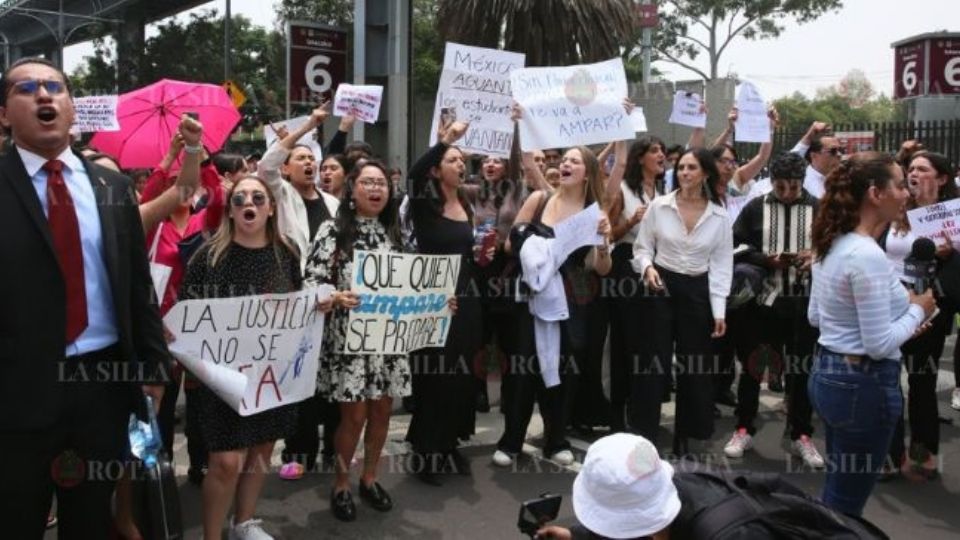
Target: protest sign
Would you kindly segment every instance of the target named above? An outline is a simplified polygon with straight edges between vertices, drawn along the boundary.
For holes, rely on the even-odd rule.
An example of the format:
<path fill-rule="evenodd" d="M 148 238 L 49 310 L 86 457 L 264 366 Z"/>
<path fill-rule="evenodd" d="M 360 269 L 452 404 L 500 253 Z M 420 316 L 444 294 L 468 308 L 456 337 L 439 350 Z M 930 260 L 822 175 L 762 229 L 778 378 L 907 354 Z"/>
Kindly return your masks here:
<path fill-rule="evenodd" d="M 461 262 L 460 255 L 425 255 L 362 251 L 357 250 L 354 255 L 352 284 L 351 289 L 360 295 L 360 306 L 350 311 L 344 354 L 406 354 L 411 351 L 428 347 L 442 347 L 446 342 L 452 314 L 447 306 L 448 299 L 454 295 Z"/>
<path fill-rule="evenodd" d="M 334 114 L 341 117 L 351 115 L 366 123 L 375 123 L 378 117 L 382 98 L 383 86 L 375 85 L 354 85 L 343 83 L 337 87 L 334 103 Z"/>
<path fill-rule="evenodd" d="M 247 416 L 273 408 L 299 402 L 314 395 L 325 316 L 314 308 L 320 300 L 329 297 L 333 289 L 329 284 L 286 294 L 249 296 L 229 298 L 188 300 L 177 303 L 164 318 L 164 324 L 176 339 L 167 345 L 172 354 L 205 385 L 242 416 Z"/>
<path fill-rule="evenodd" d="M 735 126 L 735 141 L 740 142 L 750 142 L 765 143 L 770 142 L 770 120 L 767 114 L 767 105 L 756 86 L 749 82 L 743 81 L 738 85 L 736 103 L 738 114 Z"/>
<path fill-rule="evenodd" d="M 639 106 L 634 108 L 630 115 L 630 120 L 632 124 L 634 131 L 639 133 L 648 131 L 646 120 L 642 107 Z"/>
<path fill-rule="evenodd" d="M 279 130 L 282 126 L 289 132 L 293 132 L 301 127 L 310 120 L 308 115 L 293 118 L 280 122 L 271 124 L 264 127 L 264 136 L 267 150 L 277 141 L 277 134 L 275 130 Z M 321 143 L 316 140 L 317 130 L 312 130 L 301 137 L 296 143 L 306 145 L 312 149 L 318 163 L 322 158 Z"/>
<path fill-rule="evenodd" d="M 107 132 L 120 131 L 120 126 L 117 117 L 117 107 L 118 95 L 102 95 L 100 96 L 89 96 L 74 98 L 75 120 L 74 126 L 81 132 L 95 132 L 102 131 Z"/>
<path fill-rule="evenodd" d="M 524 110 L 519 126 L 523 151 L 550 148 L 561 148 L 620 140 L 634 139 L 635 134 L 633 123 L 623 108 L 623 100 L 627 95 L 626 79 L 621 58 L 616 58 L 604 62 L 563 67 L 527 68 L 516 70 L 510 75 L 514 97 Z"/>
<path fill-rule="evenodd" d="M 602 213 L 598 203 L 594 203 L 583 210 L 561 221 L 554 225 L 554 254 L 557 260 L 565 260 L 570 253 L 583 246 L 590 245 L 603 245 L 603 235 L 597 232 L 598 223 Z"/>
<path fill-rule="evenodd" d="M 437 143 L 436 127 L 442 119 L 446 121 L 458 120 L 470 123 L 470 127 L 456 144 L 462 149 L 469 152 L 501 157 L 509 156 L 513 140 L 514 126 L 510 117 L 512 102 L 510 74 L 513 70 L 524 67 L 525 54 L 471 46 L 447 42 L 443 70 L 440 78 L 432 123 L 430 146 Z"/>
<path fill-rule="evenodd" d="M 697 128 L 705 128 L 707 117 L 702 105 L 703 101 L 700 95 L 695 93 L 683 91 L 677 91 L 674 96 L 671 115 L 668 122 L 672 124 L 682 125 Z"/>
<path fill-rule="evenodd" d="M 912 231 L 916 236 L 929 238 L 938 244 L 945 243 L 944 235 L 955 245 L 960 243 L 960 199 L 953 199 L 948 201 L 926 206 L 908 211 L 907 215 Z"/>

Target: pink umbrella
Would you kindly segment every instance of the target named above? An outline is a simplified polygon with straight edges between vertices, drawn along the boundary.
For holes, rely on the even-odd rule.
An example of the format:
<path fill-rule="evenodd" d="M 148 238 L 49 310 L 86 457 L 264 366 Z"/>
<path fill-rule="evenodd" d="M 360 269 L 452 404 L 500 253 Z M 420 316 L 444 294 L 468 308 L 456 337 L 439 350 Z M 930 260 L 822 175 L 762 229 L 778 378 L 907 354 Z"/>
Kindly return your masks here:
<path fill-rule="evenodd" d="M 97 132 L 90 143 L 94 148 L 118 158 L 122 168 L 150 168 L 158 164 L 166 153 L 173 134 L 177 131 L 181 115 L 188 112 L 196 112 L 204 128 L 202 142 L 209 152 L 219 151 L 242 117 L 224 89 L 217 85 L 164 79 L 155 83 L 119 96 L 117 108 L 117 116 L 121 129 L 116 132 Z"/>

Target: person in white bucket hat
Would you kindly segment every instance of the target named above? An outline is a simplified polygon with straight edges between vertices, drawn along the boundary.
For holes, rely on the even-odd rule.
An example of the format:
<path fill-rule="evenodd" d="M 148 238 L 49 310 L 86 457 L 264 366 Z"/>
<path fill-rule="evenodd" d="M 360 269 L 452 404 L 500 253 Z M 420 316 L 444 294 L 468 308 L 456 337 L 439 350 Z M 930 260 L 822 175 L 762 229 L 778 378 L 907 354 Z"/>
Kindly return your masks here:
<path fill-rule="evenodd" d="M 574 512 L 581 526 L 567 529 L 555 526 L 546 527 L 537 532 L 537 538 L 563 539 L 568 538 L 598 538 L 628 539 L 649 537 L 656 540 L 669 538 L 669 527 L 680 512 L 681 502 L 673 482 L 674 471 L 671 464 L 661 459 L 654 445 L 645 438 L 625 433 L 617 433 L 597 440 L 589 448 L 581 469 L 574 482 L 572 495 Z"/>

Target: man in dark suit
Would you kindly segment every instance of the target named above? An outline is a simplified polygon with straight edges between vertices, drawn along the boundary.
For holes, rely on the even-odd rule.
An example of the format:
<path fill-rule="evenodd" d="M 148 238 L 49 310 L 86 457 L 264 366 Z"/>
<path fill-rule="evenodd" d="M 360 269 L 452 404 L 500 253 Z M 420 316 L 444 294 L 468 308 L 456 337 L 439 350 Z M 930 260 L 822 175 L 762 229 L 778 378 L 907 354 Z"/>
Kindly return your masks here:
<path fill-rule="evenodd" d="M 0 315 L 0 529 L 4 538 L 42 538 L 52 494 L 56 490 L 61 538 L 108 538 L 111 523 L 110 500 L 127 446 L 126 428 L 129 414 L 143 401 L 141 391 L 161 400 L 169 357 L 153 292 L 139 212 L 131 182 L 126 177 L 89 162 L 71 150 L 69 130 L 75 116 L 66 75 L 44 59 L 18 60 L 2 76 L 0 103 L 0 124 L 10 131 L 14 146 L 0 158 L 0 228 L 4 236 L 0 268 L 0 297 L 5 303 Z"/>

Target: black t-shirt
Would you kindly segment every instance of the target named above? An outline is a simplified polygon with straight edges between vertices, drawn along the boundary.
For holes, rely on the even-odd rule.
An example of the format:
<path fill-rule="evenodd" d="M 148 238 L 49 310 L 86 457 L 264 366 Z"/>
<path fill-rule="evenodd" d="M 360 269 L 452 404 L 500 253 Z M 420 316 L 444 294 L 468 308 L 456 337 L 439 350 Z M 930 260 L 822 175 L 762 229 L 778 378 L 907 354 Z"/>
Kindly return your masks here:
<path fill-rule="evenodd" d="M 325 203 L 324 198 L 321 196 L 314 199 L 302 199 L 305 205 L 308 218 L 309 236 L 311 242 L 321 223 L 325 220 L 331 218 Z"/>

